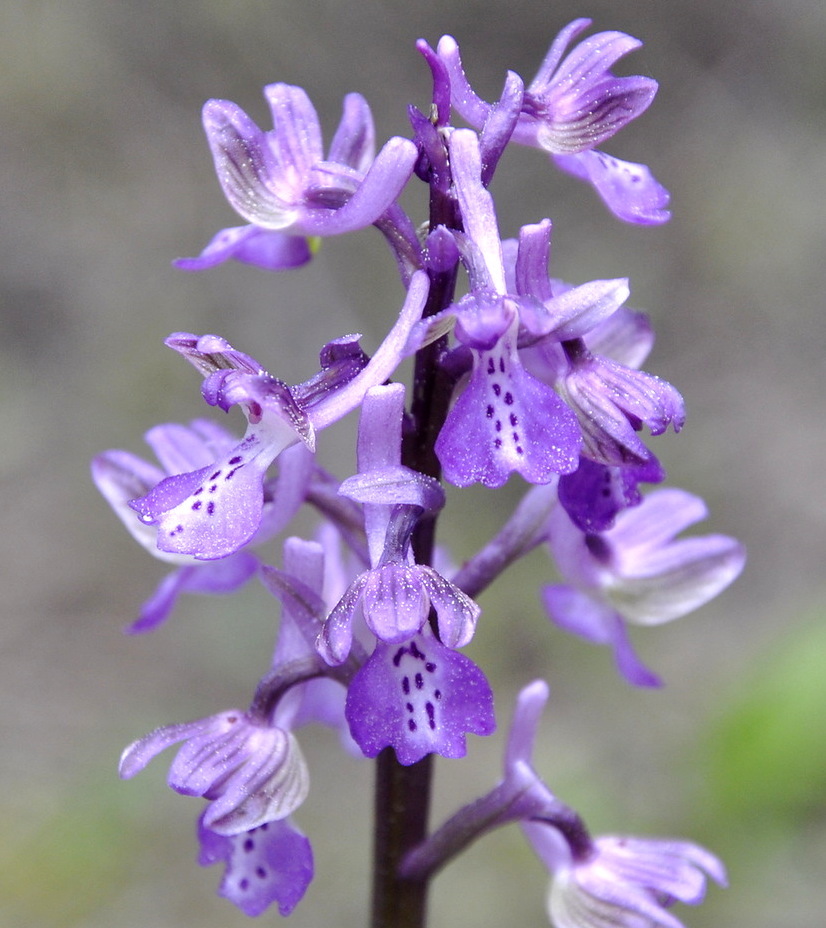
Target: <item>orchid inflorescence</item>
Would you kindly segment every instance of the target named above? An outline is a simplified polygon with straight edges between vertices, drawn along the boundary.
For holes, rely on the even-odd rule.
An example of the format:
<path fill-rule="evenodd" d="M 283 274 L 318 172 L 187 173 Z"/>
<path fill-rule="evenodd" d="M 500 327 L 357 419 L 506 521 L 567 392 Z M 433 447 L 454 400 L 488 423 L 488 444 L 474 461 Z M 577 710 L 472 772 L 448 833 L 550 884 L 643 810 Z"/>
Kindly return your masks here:
<path fill-rule="evenodd" d="M 558 578 L 541 589 L 541 601 L 552 624 L 611 649 L 618 671 L 633 686 L 662 684 L 632 648 L 628 625 L 660 625 L 701 606 L 731 583 L 745 562 L 741 544 L 724 535 L 676 536 L 707 515 L 701 499 L 677 488 L 640 489 L 665 480 L 665 471 L 643 437 L 683 428 L 684 400 L 671 384 L 640 369 L 654 342 L 647 316 L 625 306 L 631 290 L 626 279 L 592 280 L 575 286 L 548 275 L 552 222 L 544 217 L 502 240 L 489 184 L 509 144 L 539 148 L 562 170 L 591 185 L 615 217 L 646 226 L 668 221 L 668 194 L 644 165 L 623 162 L 597 149 L 650 105 L 658 85 L 646 76 L 615 77 L 611 67 L 641 42 L 620 32 L 599 32 L 570 46 L 591 24 L 579 18 L 560 32 L 530 84 L 509 71 L 498 101 L 484 102 L 468 82 L 455 39 L 416 43 L 433 79 L 430 111 L 408 108 L 413 138 L 391 138 L 377 154 L 372 114 L 363 96 L 349 93 L 329 149 L 324 147 L 317 114 L 304 89 L 279 83 L 264 88 L 274 127 L 263 131 L 234 103 L 211 99 L 203 109 L 204 125 L 223 193 L 248 224 L 220 231 L 198 257 L 178 260 L 181 269 L 202 270 L 231 259 L 274 271 L 298 267 L 314 258 L 321 239 L 375 225 L 390 248 L 405 294 L 380 346 L 369 356 L 352 334 L 323 345 L 317 372 L 291 386 L 218 335 L 175 332 L 165 342 L 200 372 L 202 399 L 226 412 L 239 406 L 248 423 L 241 438 L 210 419 L 157 425 L 145 435 L 157 465 L 121 449 L 103 452 L 92 463 L 96 485 L 138 542 L 172 567 L 128 630 L 147 633 L 168 619 L 181 593 L 231 593 L 256 577 L 282 606 L 272 664 L 256 686 L 250 706 L 160 728 L 125 748 L 119 773 L 130 779 L 167 747 L 180 745 L 167 779 L 173 790 L 208 801 L 197 825 L 201 864 L 224 863 L 220 893 L 252 917 L 274 905 L 287 916 L 301 900 L 313 877 L 312 846 L 293 820 L 311 786 L 300 742 L 301 727 L 316 721 L 337 729 L 344 749 L 378 760 L 378 796 L 412 810 L 377 825 L 377 859 L 384 872 L 374 905 L 374 925 L 423 925 L 426 882 L 462 849 L 493 828 L 517 822 L 552 876 L 547 911 L 557 928 L 680 926 L 669 906 L 701 901 L 707 876 L 724 885 L 725 870 L 713 854 L 686 841 L 590 835 L 580 815 L 554 795 L 533 768 L 533 746 L 549 688 L 542 680 L 527 684 L 518 697 L 499 784 L 429 831 L 420 797 L 387 794 L 388 777 L 428 784 L 430 755 L 464 757 L 467 734 L 490 735 L 495 729 L 493 690 L 483 670 L 461 652 L 483 619 L 476 598 L 514 562 L 540 546 L 551 556 Z M 455 568 L 433 540 L 447 500 L 442 484 L 499 488 L 516 473 L 529 487 L 499 532 Z M 357 474 L 332 475 L 316 461 L 323 430 L 358 409 Z M 319 515 L 315 538 L 287 537 L 278 562 L 272 544 L 305 507 Z M 416 178 L 426 184 L 430 211 L 423 226 L 400 205 L 399 196 Z M 402 361 L 414 357 L 412 389 L 393 379 Z M 453 127 L 455 113 L 470 127 Z"/>

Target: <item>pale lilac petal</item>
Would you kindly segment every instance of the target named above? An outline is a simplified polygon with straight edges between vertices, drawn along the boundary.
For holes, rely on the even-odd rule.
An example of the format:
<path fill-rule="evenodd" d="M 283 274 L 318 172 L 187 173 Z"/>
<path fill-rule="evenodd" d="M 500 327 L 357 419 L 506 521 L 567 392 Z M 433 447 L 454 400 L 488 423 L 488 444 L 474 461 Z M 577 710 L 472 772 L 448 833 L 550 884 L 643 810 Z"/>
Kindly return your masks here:
<path fill-rule="evenodd" d="M 545 587 L 542 592 L 543 603 L 552 621 L 562 629 L 597 644 L 607 645 L 611 647 L 618 670 L 627 681 L 638 686 L 656 687 L 662 685 L 660 678 L 647 668 L 637 657 L 629 638 L 623 617 L 608 604 L 569 586 L 558 585 Z"/>
<path fill-rule="evenodd" d="M 129 745 L 122 753 L 119 765 L 119 774 L 122 779 L 130 779 L 143 770 L 153 758 L 172 745 L 191 737 L 197 737 L 209 732 L 215 725 L 215 716 L 189 722 L 160 727 Z M 239 710 L 228 710 L 227 715 L 244 716 Z"/>
<path fill-rule="evenodd" d="M 334 209 L 304 208 L 298 221 L 297 228 L 306 235 L 324 236 L 342 234 L 363 228 L 377 221 L 394 203 L 412 175 L 417 153 L 415 145 L 409 140 L 395 136 L 387 142 L 376 157 L 363 179 L 343 204 Z"/>
<path fill-rule="evenodd" d="M 541 311 L 531 315 L 521 310 L 520 319 L 524 327 L 535 337 L 550 335 L 559 341 L 577 338 L 587 334 L 597 325 L 603 322 L 618 310 L 630 294 L 627 278 L 626 279 L 595 280 L 570 289 L 544 302 Z"/>
<path fill-rule="evenodd" d="M 646 165 L 619 160 L 600 151 L 584 151 L 574 154 L 554 154 L 554 162 L 565 171 L 591 184 L 614 215 L 627 222 L 646 225 L 658 225 L 670 220 L 668 206 L 670 198 L 669 192 L 657 181 Z"/>
<path fill-rule="evenodd" d="M 147 550 L 162 560 L 175 564 L 188 563 L 190 559 L 158 552 L 156 544 L 157 534 L 153 527 L 143 524 L 129 504 L 132 499 L 148 492 L 165 477 L 164 472 L 127 451 L 114 449 L 95 456 L 91 463 L 91 472 L 94 483 L 133 538 Z"/>
<path fill-rule="evenodd" d="M 181 474 L 207 466 L 218 456 L 230 450 L 237 442 L 237 438 L 217 424 L 201 420 L 194 420 L 190 426 L 174 423 L 161 424 L 148 430 L 144 436 L 147 443 L 152 449 L 165 471 L 167 475 Z"/>
<path fill-rule="evenodd" d="M 628 368 L 607 359 L 593 356 L 575 364 L 558 386 L 568 405 L 576 412 L 583 434 L 583 454 L 591 459 L 610 466 L 643 464 L 651 455 L 637 434 L 643 425 L 647 425 L 653 435 L 662 434 L 670 424 L 677 433 L 685 422 L 685 412 L 682 397 L 671 384 L 655 376 Z"/>
<path fill-rule="evenodd" d="M 224 862 L 226 869 L 218 892 L 251 917 L 260 915 L 275 902 L 282 916 L 289 915 L 304 895 L 313 875 L 313 857 L 310 842 L 287 820 L 270 823 L 231 837 L 216 834 L 199 821 L 198 836 L 200 845 L 199 864 L 203 866 Z"/>
<path fill-rule="evenodd" d="M 173 262 L 175 267 L 188 271 L 198 271 L 214 267 L 230 259 L 272 271 L 285 270 L 301 266 L 311 259 L 313 253 L 307 238 L 253 225 L 223 229 L 218 232 L 197 257 L 179 258 Z"/>
<path fill-rule="evenodd" d="M 483 256 L 495 290 L 502 295 L 506 292 L 502 251 L 492 197 L 482 184 L 481 175 L 482 168 L 478 134 L 470 130 L 458 129 L 450 136 L 450 152 L 453 176 L 465 231 L 478 248 Z"/>
<path fill-rule="evenodd" d="M 362 607 L 367 625 L 377 638 L 387 643 L 397 643 L 405 641 L 417 634 L 428 617 L 430 602 L 425 587 L 421 581 L 421 571 L 415 566 L 397 565 L 393 564 L 369 571 L 363 589 Z"/>
<path fill-rule="evenodd" d="M 531 767 L 534 743 L 536 739 L 541 716 L 549 696 L 549 687 L 544 680 L 536 680 L 521 690 L 518 696 L 512 723 L 509 732 L 505 760 L 506 775 L 514 770 L 519 763 Z"/>
<path fill-rule="evenodd" d="M 629 620 L 642 625 L 656 625 L 678 618 L 704 605 L 729 586 L 740 573 L 745 563 L 745 549 L 734 538 L 718 535 L 707 535 L 700 537 L 677 541 L 648 558 L 645 564 L 638 564 L 639 573 L 626 572 L 621 582 L 609 595 L 618 603 Z"/>
<path fill-rule="evenodd" d="M 137 619 L 124 630 L 129 634 L 142 634 L 153 630 L 166 620 L 177 602 L 178 596 L 182 593 L 223 594 L 233 592 L 254 576 L 258 568 L 258 559 L 247 551 L 240 551 L 222 560 L 182 567 L 164 577 L 151 597 L 143 603 Z"/>
<path fill-rule="evenodd" d="M 371 656 L 352 681 L 347 697 L 346 714 L 353 737 L 366 757 L 376 757 L 385 747 L 393 746 L 400 764 L 411 765 L 432 752 L 454 759 L 466 754 L 466 733 L 485 735 L 494 731 L 493 698 L 490 687 L 481 671 L 468 658 L 447 648 L 431 636 L 418 636 L 405 645 L 379 643 Z"/>
<path fill-rule="evenodd" d="M 361 600 L 363 590 L 370 573 L 364 573 L 351 584 L 325 620 L 316 644 L 318 652 L 325 662 L 334 667 L 344 662 L 349 654 L 353 640 L 353 624 L 356 614 L 356 610 Z"/>
<path fill-rule="evenodd" d="M 371 112 L 368 104 L 364 97 L 356 93 L 349 93 L 344 97 L 342 118 L 330 146 L 328 160 L 346 165 L 361 174 L 367 173 L 375 157 L 375 131 Z"/>
<path fill-rule="evenodd" d="M 561 928 L 614 928 L 683 928 L 682 922 L 666 910 L 676 901 L 695 905 L 703 900 L 707 876 L 725 886 L 725 870 L 717 858 L 700 846 L 683 841 L 615 836 L 603 836 L 595 840 L 592 853 L 586 859 L 559 863 L 553 870 L 553 881 L 549 898 L 549 913 L 553 923 Z"/>
<path fill-rule="evenodd" d="M 275 171 L 282 182 L 292 183 L 295 192 L 300 193 L 313 166 L 323 158 L 321 130 L 316 110 L 303 88 L 285 83 L 274 83 L 265 87 L 263 92 L 270 108 L 274 129 L 265 136 L 274 155 Z"/>
<path fill-rule="evenodd" d="M 640 559 L 645 560 L 650 554 L 672 541 L 678 534 L 708 516 L 707 506 L 700 497 L 677 488 L 668 487 L 657 490 L 647 496 L 644 507 L 623 514 L 609 537 L 612 544 L 628 569 L 637 570 Z"/>
<path fill-rule="evenodd" d="M 203 114 L 204 126 L 213 156 L 217 175 L 228 201 L 243 218 L 258 227 L 275 230 L 285 229 L 294 225 L 300 214 L 307 169 L 312 165 L 296 165 L 297 170 L 282 171 L 268 137 L 242 109 L 230 101 L 212 100 L 205 104 Z"/>
<path fill-rule="evenodd" d="M 585 335 L 585 342 L 589 350 L 631 368 L 639 368 L 648 356 L 654 344 L 654 333 L 649 317 L 644 313 L 623 306 Z"/>

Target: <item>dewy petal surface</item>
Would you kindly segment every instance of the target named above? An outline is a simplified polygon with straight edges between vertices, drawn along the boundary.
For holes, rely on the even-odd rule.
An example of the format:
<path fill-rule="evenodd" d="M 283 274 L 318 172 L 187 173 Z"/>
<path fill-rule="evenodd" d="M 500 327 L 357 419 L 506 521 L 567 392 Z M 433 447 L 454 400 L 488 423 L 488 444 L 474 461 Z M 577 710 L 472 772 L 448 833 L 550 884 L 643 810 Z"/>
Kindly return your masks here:
<path fill-rule="evenodd" d="M 531 483 L 548 483 L 557 474 L 576 470 L 579 454 L 580 430 L 574 415 L 552 388 L 535 379 L 523 369 L 509 335 L 505 336 L 495 350 L 474 353 L 474 365 L 469 382 L 450 411 L 436 443 L 436 451 L 448 481 L 461 487 L 480 482 L 489 487 L 501 486 L 515 470 Z"/>
<path fill-rule="evenodd" d="M 410 765 L 432 752 L 450 758 L 463 757 L 466 751 L 465 734 L 470 733 L 485 735 L 494 731 L 493 694 L 481 670 L 466 657 L 442 645 L 432 636 L 418 635 L 405 644 L 378 643 L 373 653 L 354 678 L 348 693 L 345 712 L 354 739 L 367 757 L 376 757 L 385 747 L 392 746 L 401 764 Z"/>

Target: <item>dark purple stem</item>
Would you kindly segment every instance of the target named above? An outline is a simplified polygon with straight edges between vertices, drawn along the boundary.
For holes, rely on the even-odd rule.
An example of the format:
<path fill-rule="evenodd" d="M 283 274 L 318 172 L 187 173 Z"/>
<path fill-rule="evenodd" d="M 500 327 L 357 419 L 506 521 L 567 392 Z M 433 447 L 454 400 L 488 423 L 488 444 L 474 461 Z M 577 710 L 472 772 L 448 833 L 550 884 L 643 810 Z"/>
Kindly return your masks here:
<path fill-rule="evenodd" d="M 400 765 L 392 748 L 386 748 L 377 759 L 374 811 L 374 828 L 372 928 L 425 928 L 428 880 L 404 878 L 400 872 L 401 862 L 409 851 L 424 840 L 427 834 L 432 772 L 432 755 L 411 766 Z M 415 362 L 410 415 L 412 426 L 404 438 L 402 458 L 406 466 L 437 479 L 442 472 L 433 447 L 447 413 L 453 382 L 440 368 L 440 359 L 445 350 L 445 339 L 440 339 L 418 352 Z M 445 273 L 431 273 L 430 290 L 423 316 L 435 315 L 453 302 L 457 275 L 455 268 Z M 460 227 L 456 204 L 449 195 L 431 184 L 430 229 L 442 224 L 452 229 Z M 419 522 L 412 536 L 412 547 L 418 564 L 432 563 L 436 518 L 425 518 Z"/>

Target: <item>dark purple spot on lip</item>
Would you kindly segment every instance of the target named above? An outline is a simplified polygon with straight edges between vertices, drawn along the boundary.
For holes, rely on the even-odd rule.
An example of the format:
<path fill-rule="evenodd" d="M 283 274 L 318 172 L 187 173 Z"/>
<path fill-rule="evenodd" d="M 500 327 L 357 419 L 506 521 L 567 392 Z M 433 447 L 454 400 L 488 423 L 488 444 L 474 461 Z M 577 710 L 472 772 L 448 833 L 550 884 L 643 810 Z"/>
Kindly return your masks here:
<path fill-rule="evenodd" d="M 217 490 L 217 484 L 212 484 L 209 488 L 209 492 L 214 494 Z"/>
<path fill-rule="evenodd" d="M 231 479 L 241 468 L 240 467 L 236 467 L 227 472 L 224 479 L 227 481 Z"/>
<path fill-rule="evenodd" d="M 416 723 L 413 719 L 409 719 L 408 722 L 408 727 L 411 732 L 412 732 L 416 731 L 417 727 Z"/>
<path fill-rule="evenodd" d="M 214 501 L 210 501 L 207 506 L 207 510 L 206 510 L 208 515 L 212 515 L 214 513 L 215 509 L 215 505 Z"/>
<path fill-rule="evenodd" d="M 488 363 L 487 370 L 489 374 L 495 373 L 495 366 L 493 358 L 489 358 Z"/>
<path fill-rule="evenodd" d="M 436 667 L 435 663 L 431 662 L 427 662 L 425 665 L 426 672 L 427 671 L 431 673 L 435 671 Z"/>
<path fill-rule="evenodd" d="M 494 414 L 494 408 L 492 405 L 488 405 L 486 409 L 486 414 L 487 418 L 493 418 Z"/>
<path fill-rule="evenodd" d="M 421 673 L 416 673 L 414 680 L 415 681 L 415 685 L 417 689 L 422 689 L 424 685 L 423 677 Z"/>
<path fill-rule="evenodd" d="M 512 412 L 509 416 L 510 425 L 515 427 L 518 423 L 518 418 L 516 414 Z"/>
<path fill-rule="evenodd" d="M 494 393 L 496 397 L 500 396 L 501 392 L 501 386 L 498 384 L 493 384 L 492 387 Z"/>
<path fill-rule="evenodd" d="M 208 478 L 210 481 L 215 480 L 221 475 L 221 470 L 219 470 L 214 473 Z"/>
<path fill-rule="evenodd" d="M 406 675 L 402 680 L 402 688 L 405 695 L 407 695 L 410 691 L 410 684 L 409 679 Z"/>
<path fill-rule="evenodd" d="M 504 373 L 505 369 L 505 362 L 503 357 L 500 357 L 499 362 L 499 370 Z"/>
<path fill-rule="evenodd" d="M 407 711 L 412 713 L 414 710 L 413 704 L 409 702 L 408 701 L 405 705 Z"/>
<path fill-rule="evenodd" d="M 255 870 L 256 875 L 262 880 L 266 878 L 267 874 L 266 870 L 264 868 L 259 866 Z"/>
<path fill-rule="evenodd" d="M 504 402 L 508 405 L 512 405 L 514 401 L 513 396 L 511 392 L 506 392 L 504 398 Z"/>
<path fill-rule="evenodd" d="M 191 508 L 194 512 L 200 509 L 202 505 L 202 501 L 199 500 L 192 504 Z"/>
<path fill-rule="evenodd" d="M 494 446 L 495 448 L 499 448 L 502 446 L 502 442 L 500 438 L 496 438 L 494 441 Z"/>
<path fill-rule="evenodd" d="M 203 486 L 199 486 L 196 490 L 195 489 L 191 495 L 196 496 L 200 494 L 204 491 L 204 487 Z"/>
<path fill-rule="evenodd" d="M 229 460 L 229 465 L 234 465 L 239 463 L 243 460 L 243 456 L 235 456 Z"/>
<path fill-rule="evenodd" d="M 244 878 L 239 882 L 239 886 L 241 890 L 245 892 L 249 887 L 249 881 L 245 878 Z"/>
<path fill-rule="evenodd" d="M 243 848 L 246 853 L 249 853 L 253 851 L 255 847 L 255 843 L 253 839 L 247 838 L 243 844 Z"/>
<path fill-rule="evenodd" d="M 442 697 L 441 691 L 437 688 L 434 692 L 434 698 L 439 701 Z"/>

